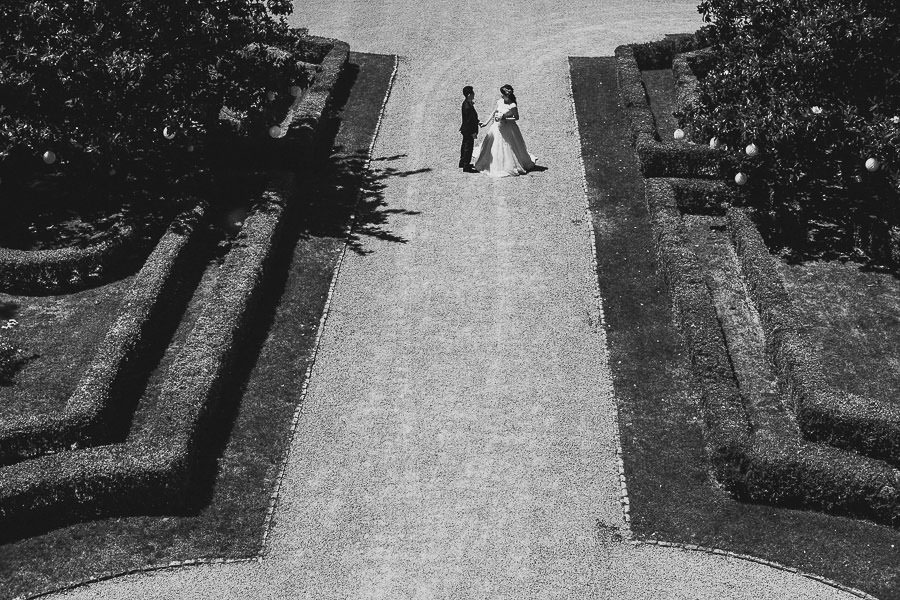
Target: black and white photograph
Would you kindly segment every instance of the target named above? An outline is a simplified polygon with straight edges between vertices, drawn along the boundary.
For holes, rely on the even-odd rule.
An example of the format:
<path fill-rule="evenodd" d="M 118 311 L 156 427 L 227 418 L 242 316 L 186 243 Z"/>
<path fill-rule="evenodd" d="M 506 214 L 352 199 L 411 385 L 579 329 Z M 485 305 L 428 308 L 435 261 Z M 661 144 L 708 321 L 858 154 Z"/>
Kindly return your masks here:
<path fill-rule="evenodd" d="M 0 0 L 0 600 L 900 600 L 900 3 L 882 0 L 161 0 Z"/>

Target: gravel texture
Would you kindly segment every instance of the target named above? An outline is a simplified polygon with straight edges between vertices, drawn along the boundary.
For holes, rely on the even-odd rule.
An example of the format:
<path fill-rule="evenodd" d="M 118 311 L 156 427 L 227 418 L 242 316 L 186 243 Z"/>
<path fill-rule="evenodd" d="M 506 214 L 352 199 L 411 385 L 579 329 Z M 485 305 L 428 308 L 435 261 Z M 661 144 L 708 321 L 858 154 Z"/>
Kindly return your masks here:
<path fill-rule="evenodd" d="M 565 3 L 534 0 L 517 3 L 438 0 L 425 5 L 413 0 L 307 0 L 297 4 L 296 23 L 310 26 L 311 33 L 347 40 L 356 51 L 399 54 L 400 66 L 371 164 L 384 171 L 385 235 L 363 238 L 363 252 L 347 254 L 339 274 L 263 558 L 257 562 L 203 565 L 128 576 L 82 587 L 65 596 L 83 598 L 452 598 L 456 599 L 645 598 L 849 598 L 849 594 L 799 575 L 749 561 L 703 552 L 629 543 L 620 498 L 615 407 L 591 255 L 577 134 L 569 98 L 567 55 L 611 55 L 616 44 L 660 38 L 664 33 L 695 30 L 701 23 L 693 2 L 575 0 Z M 461 86 L 472 83 L 483 119 L 504 82 L 516 87 L 524 139 L 548 170 L 521 177 L 495 180 L 456 169 Z"/>

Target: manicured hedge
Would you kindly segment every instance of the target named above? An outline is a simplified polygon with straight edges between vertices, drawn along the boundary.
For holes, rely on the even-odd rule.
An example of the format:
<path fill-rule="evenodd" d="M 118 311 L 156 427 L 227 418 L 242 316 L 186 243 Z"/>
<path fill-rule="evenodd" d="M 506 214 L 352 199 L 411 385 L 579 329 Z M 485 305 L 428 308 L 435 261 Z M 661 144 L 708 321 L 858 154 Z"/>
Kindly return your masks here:
<path fill-rule="evenodd" d="M 208 418 L 214 413 L 240 337 L 253 309 L 256 291 L 260 286 L 277 240 L 284 210 L 294 186 L 293 176 L 286 173 L 277 177 L 248 215 L 235 243 L 220 269 L 214 288 L 197 321 L 165 377 L 157 407 L 128 443 L 66 451 L 16 463 L 0 470 L 0 525 L 19 519 L 49 518 L 60 519 L 101 514 L 155 509 L 180 500 L 179 493 L 187 486 L 192 467 L 197 461 Z"/>
<path fill-rule="evenodd" d="M 751 444 L 736 450 L 731 468 L 734 479 L 722 482 L 742 500 L 799 508 L 815 509 L 835 514 L 866 518 L 873 521 L 893 526 L 900 524 L 900 472 L 883 462 L 825 445 L 806 442 L 799 437 L 761 430 L 754 433 Z"/>
<path fill-rule="evenodd" d="M 671 295 L 676 322 L 684 336 L 694 375 L 700 384 L 703 413 L 708 430 L 715 432 L 710 438 L 710 443 L 716 445 L 720 439 L 739 439 L 749 434 L 751 428 L 730 362 L 726 344 L 701 267 L 685 236 L 681 223 L 681 215 L 671 183 L 663 179 L 645 179 L 645 194 L 659 267 Z"/>
<path fill-rule="evenodd" d="M 181 476 L 184 472 L 183 462 L 176 452 L 159 443 L 152 444 L 141 441 L 69 451 L 44 456 L 4 467 L 0 473 L 0 539 L 11 539 L 79 519 L 139 512 L 153 512 L 169 508 L 177 502 Z"/>
<path fill-rule="evenodd" d="M 672 187 L 677 205 L 680 212 L 685 213 L 718 216 L 723 216 L 728 205 L 734 203 L 742 203 L 744 199 L 740 192 L 733 186 L 729 186 L 722 182 L 714 180 L 696 179 L 666 178 Z"/>
<path fill-rule="evenodd" d="M 631 126 L 635 147 L 640 163 L 642 174 L 646 177 L 672 177 L 695 178 L 730 179 L 736 171 L 736 162 L 732 157 L 720 150 L 714 150 L 704 145 L 691 144 L 687 142 L 675 143 L 660 143 L 658 136 L 655 120 L 647 98 L 636 56 L 636 48 L 631 46 L 619 46 L 615 51 L 620 104 Z"/>
<path fill-rule="evenodd" d="M 816 509 L 868 518 L 892 525 L 900 522 L 900 472 L 881 461 L 801 439 L 791 421 L 770 418 L 753 422 L 743 404 L 730 361 L 726 344 L 701 267 L 682 230 L 681 217 L 672 182 L 664 179 L 645 179 L 645 191 L 659 265 L 671 295 L 677 324 L 684 337 L 694 376 L 699 383 L 707 446 L 718 480 L 730 491 L 744 500 Z"/>
<path fill-rule="evenodd" d="M 318 141 L 317 137 L 320 133 L 319 120 L 328 102 L 332 91 L 349 59 L 349 44 L 339 40 L 327 40 L 320 38 L 325 43 L 329 43 L 331 48 L 322 61 L 322 71 L 302 98 L 298 99 L 290 108 L 280 126 L 285 133 L 283 140 L 290 143 L 293 150 L 288 166 L 296 167 L 309 160 L 312 152 Z"/>
<path fill-rule="evenodd" d="M 0 248 L 0 291 L 13 294 L 45 294 L 69 292 L 101 284 L 114 278 L 142 259 L 142 246 L 134 229 L 128 226 L 117 228 L 114 237 L 84 248 L 66 248 L 51 250 L 35 250 L 31 251 L 5 248 Z"/>
<path fill-rule="evenodd" d="M 166 510 L 190 500 L 184 495 L 202 453 L 203 442 L 234 358 L 236 349 L 251 314 L 284 221 L 284 211 L 296 189 L 294 174 L 278 173 L 273 178 L 260 199 L 255 203 L 220 270 L 212 293 L 162 384 L 158 407 L 126 443 L 65 451 L 0 468 L 0 535 L 14 536 L 36 523 L 58 523 L 87 516 Z M 329 72 L 342 69 L 350 50 L 343 44 L 335 46 L 326 58 L 324 74 L 333 85 L 340 73 Z M 300 116 L 317 127 L 326 102 L 313 96 Z"/>
<path fill-rule="evenodd" d="M 296 189 L 295 175 L 282 173 L 273 177 L 268 188 L 254 205 L 221 268 L 212 291 L 204 300 L 203 310 L 180 351 L 172 363 L 162 387 L 156 409 L 157 415 L 146 423 L 139 433 L 140 437 L 150 440 L 163 440 L 186 461 L 186 467 L 190 467 L 197 458 L 207 421 L 216 411 L 223 385 L 232 367 L 235 353 L 245 332 L 246 324 L 251 320 L 267 270 L 273 258 L 285 219 L 283 215 Z"/>
<path fill-rule="evenodd" d="M 324 109 L 331 91 L 349 57 L 349 45 L 343 41 L 326 38 L 313 37 L 321 47 L 329 49 L 322 60 L 321 71 L 304 94 L 297 98 L 286 111 L 285 116 L 279 124 L 281 135 L 273 139 L 267 136 L 247 139 L 236 150 L 244 167 L 267 169 L 281 169 L 294 170 L 309 162 L 311 152 L 318 142 L 318 117 Z M 229 152 L 236 149 L 230 147 Z"/>
<path fill-rule="evenodd" d="M 658 139 L 655 119 L 651 110 L 635 55 L 634 47 L 626 45 L 615 48 L 616 72 L 620 105 L 630 125 L 633 145 Z"/>
<path fill-rule="evenodd" d="M 738 163 L 724 153 L 704 146 L 660 143 L 639 68 L 657 69 L 672 65 L 679 81 L 679 102 L 688 102 L 696 81 L 691 66 L 710 59 L 698 51 L 671 61 L 676 51 L 671 39 L 657 43 L 616 48 L 617 73 L 621 106 L 631 125 L 633 140 L 645 179 L 645 190 L 659 265 L 673 300 L 673 310 L 689 354 L 693 374 L 699 383 L 707 446 L 719 482 L 741 499 L 864 517 L 892 525 L 900 523 L 900 471 L 879 460 L 802 439 L 789 418 L 768 414 L 766 419 L 755 419 L 743 404 L 723 334 L 702 269 L 681 227 L 681 213 L 726 214 L 733 223 L 737 209 L 728 205 L 747 201 L 747 191 L 696 178 L 731 179 Z M 849 403 L 838 402 L 822 384 L 821 373 L 809 361 L 809 355 L 785 323 L 778 321 L 780 310 L 775 309 L 768 315 L 754 295 L 763 319 L 767 341 L 779 354 L 774 358 L 787 394 L 800 409 L 796 413 L 806 435 L 839 446 L 863 449 L 877 457 L 896 458 L 898 418 L 886 421 L 880 407 L 856 399 Z M 779 281 L 768 274 L 758 276 L 759 281 Z M 664 176 L 682 177 L 686 179 L 655 179 Z M 790 303 L 777 306 L 787 311 Z"/>
<path fill-rule="evenodd" d="M 171 307 L 167 305 L 176 285 L 178 268 L 195 244 L 197 225 L 207 211 L 204 201 L 176 218 L 162 237 L 138 274 L 121 305 L 116 319 L 98 348 L 93 359 L 61 413 L 30 415 L 20 420 L 7 420 L 0 424 L 0 465 L 76 445 L 92 445 L 116 434 L 110 431 L 105 418 L 113 407 L 130 372 L 129 367 L 137 361 L 142 350 L 153 336 L 161 320 L 168 318 Z"/>
<path fill-rule="evenodd" d="M 750 295 L 759 312 L 765 334 L 767 349 L 775 365 L 782 390 L 791 403 L 804 434 L 809 438 L 900 463 L 900 408 L 895 404 L 851 395 L 829 386 L 824 380 L 822 366 L 814 357 L 804 339 L 800 320 L 784 286 L 777 266 L 755 226 L 742 209 L 730 207 L 727 214 L 729 230 L 740 261 Z"/>
<path fill-rule="evenodd" d="M 709 46 L 711 42 L 706 29 L 702 29 L 692 34 L 669 34 L 662 40 L 630 45 L 634 50 L 634 55 L 641 70 L 652 70 L 670 68 L 675 55 L 693 51 Z"/>
<path fill-rule="evenodd" d="M 672 67 L 675 89 L 675 114 L 684 114 L 685 109 L 695 101 L 699 93 L 699 74 L 705 72 L 716 57 L 709 48 L 676 55 L 673 59 Z M 692 139 L 692 131 L 689 126 L 684 127 L 688 139 Z M 702 143 L 702 140 L 695 140 Z"/>

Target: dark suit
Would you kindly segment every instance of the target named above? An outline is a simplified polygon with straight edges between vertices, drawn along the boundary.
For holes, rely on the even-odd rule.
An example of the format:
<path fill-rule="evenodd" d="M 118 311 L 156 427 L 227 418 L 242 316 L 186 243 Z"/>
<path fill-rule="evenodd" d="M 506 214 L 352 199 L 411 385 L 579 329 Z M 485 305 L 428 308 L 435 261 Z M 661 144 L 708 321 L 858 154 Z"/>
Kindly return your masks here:
<path fill-rule="evenodd" d="M 474 144 L 473 134 L 477 134 L 479 127 L 479 123 L 478 116 L 473 104 L 464 99 L 461 110 L 462 114 L 462 124 L 459 130 L 463 137 L 461 146 L 459 167 L 464 167 L 471 164 Z"/>

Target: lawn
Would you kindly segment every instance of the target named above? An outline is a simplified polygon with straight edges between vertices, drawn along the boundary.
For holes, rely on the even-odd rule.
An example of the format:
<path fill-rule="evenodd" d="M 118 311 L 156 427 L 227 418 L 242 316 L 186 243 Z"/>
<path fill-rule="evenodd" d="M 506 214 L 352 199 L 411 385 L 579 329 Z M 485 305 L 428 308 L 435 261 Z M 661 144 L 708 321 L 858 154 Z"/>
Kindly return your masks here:
<path fill-rule="evenodd" d="M 0 293 L 0 320 L 8 327 L 0 332 L 4 340 L 21 349 L 21 367 L 14 378 L 14 385 L 0 385 L 0 421 L 35 414 L 47 414 L 62 409 L 91 360 L 97 347 L 115 318 L 121 296 L 131 284 L 132 276 L 108 284 L 66 295 L 24 296 Z"/>
<path fill-rule="evenodd" d="M 889 402 L 900 402 L 900 279 L 894 274 L 869 268 L 857 262 L 836 260 L 809 260 L 800 262 L 783 260 L 781 266 L 786 285 L 815 350 L 819 354 L 827 381 L 833 386 L 859 396 Z"/>

